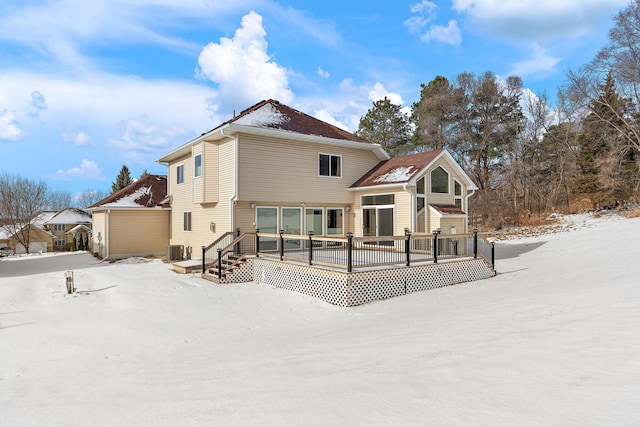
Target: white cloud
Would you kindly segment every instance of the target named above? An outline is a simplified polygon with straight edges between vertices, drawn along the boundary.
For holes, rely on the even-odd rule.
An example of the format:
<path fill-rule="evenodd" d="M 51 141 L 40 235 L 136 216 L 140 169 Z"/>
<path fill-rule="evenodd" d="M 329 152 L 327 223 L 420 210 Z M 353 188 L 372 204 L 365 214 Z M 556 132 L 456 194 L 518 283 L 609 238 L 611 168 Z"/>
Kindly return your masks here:
<path fill-rule="evenodd" d="M 200 73 L 219 85 L 219 103 L 224 106 L 223 110 L 229 110 L 228 106 L 232 105 L 245 107 L 263 99 L 274 98 L 288 104 L 293 100 L 294 95 L 289 86 L 286 70 L 271 59 L 267 52 L 266 32 L 262 25 L 262 17 L 253 11 L 242 18 L 241 28 L 237 29 L 233 38 L 222 37 L 219 43 L 210 43 L 202 51 L 198 60 Z"/>
<path fill-rule="evenodd" d="M 402 96 L 396 93 L 388 92 L 382 83 L 376 82 L 373 87 L 369 92 L 368 99 L 374 102 L 384 99 L 385 97 L 389 99 L 393 104 L 400 105 L 404 103 Z"/>
<path fill-rule="evenodd" d="M 462 35 L 460 29 L 458 28 L 456 20 L 449 20 L 448 24 L 447 26 L 435 25 L 431 26 L 421 37 L 421 41 L 436 41 L 452 45 L 459 45 L 462 41 Z"/>
<path fill-rule="evenodd" d="M 62 140 L 66 142 L 70 142 L 78 146 L 85 146 L 89 145 L 91 139 L 89 135 L 83 131 L 77 132 L 64 132 L 61 136 Z"/>
<path fill-rule="evenodd" d="M 3 108 L 0 112 L 0 140 L 16 141 L 22 138 L 24 132 L 17 124 L 15 112 Z"/>
<path fill-rule="evenodd" d="M 436 16 L 436 10 L 438 6 L 436 4 L 429 1 L 424 0 L 420 3 L 415 4 L 410 7 L 410 11 L 417 15 L 408 19 L 404 22 L 405 26 L 409 29 L 410 33 L 415 34 L 420 33 Z"/>
<path fill-rule="evenodd" d="M 543 48 L 537 43 L 532 43 L 532 54 L 530 58 L 514 64 L 509 74 L 514 75 L 522 76 L 539 75 L 553 71 L 556 66 L 560 61 L 560 58 L 553 57 L 547 54 Z"/>
<path fill-rule="evenodd" d="M 434 41 L 452 45 L 459 45 L 462 41 L 462 35 L 456 20 L 449 20 L 448 25 L 444 26 L 435 24 L 428 26 L 437 18 L 436 10 L 438 6 L 430 1 L 424 0 L 422 2 L 411 6 L 410 11 L 416 15 L 408 19 L 404 23 L 411 34 L 420 34 L 420 39 L 425 42 Z"/>
<path fill-rule="evenodd" d="M 48 107 L 45 96 L 41 92 L 37 91 L 33 91 L 31 94 L 31 100 L 29 104 L 28 111 L 27 113 L 30 117 L 38 119 L 40 117 L 40 113 L 48 109 Z"/>
<path fill-rule="evenodd" d="M 552 39 L 558 37 L 576 37 L 591 31 L 598 22 L 609 21 L 613 13 L 628 4 L 628 0 L 520 0 L 516 1 L 496 0 L 453 0 L 453 9 L 458 12 L 466 14 L 475 24 L 480 26 L 483 30 L 494 35 L 516 39 Z"/>
<path fill-rule="evenodd" d="M 83 159 L 80 166 L 64 170 L 59 170 L 56 172 L 56 176 L 58 179 L 67 180 L 76 179 L 78 178 L 96 180 L 103 180 L 102 172 L 100 168 L 96 162 L 88 159 Z"/>
<path fill-rule="evenodd" d="M 325 78 L 329 78 L 330 76 L 329 72 L 324 70 L 320 67 L 318 67 L 316 73 L 321 77 Z"/>
<path fill-rule="evenodd" d="M 178 141 L 184 142 L 187 138 L 191 136 L 187 130 L 180 126 L 160 126 L 150 123 L 148 116 L 128 120 L 121 124 L 123 131 L 122 137 L 118 139 L 112 139 L 108 144 L 110 147 L 119 149 L 126 153 L 126 157 L 133 160 L 137 158 L 139 153 L 145 152 L 158 153 L 168 150 L 174 146 L 179 145 Z"/>

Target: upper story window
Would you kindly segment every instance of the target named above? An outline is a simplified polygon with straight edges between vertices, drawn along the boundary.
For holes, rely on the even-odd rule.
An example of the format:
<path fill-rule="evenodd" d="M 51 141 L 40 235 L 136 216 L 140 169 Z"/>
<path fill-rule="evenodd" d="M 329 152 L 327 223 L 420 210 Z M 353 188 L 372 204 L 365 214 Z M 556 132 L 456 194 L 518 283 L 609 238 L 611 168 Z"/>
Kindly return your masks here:
<path fill-rule="evenodd" d="M 65 224 L 53 224 L 53 230 L 56 231 L 65 231 L 66 227 Z"/>
<path fill-rule="evenodd" d="M 319 176 L 337 177 L 341 177 L 341 156 L 339 155 L 324 154 L 320 153 L 319 156 L 319 165 L 318 172 Z"/>
<path fill-rule="evenodd" d="M 181 164 L 176 167 L 176 183 L 178 184 L 182 184 L 184 181 L 184 165 Z"/>
<path fill-rule="evenodd" d="M 425 194 L 425 177 L 423 177 L 419 179 L 416 184 L 416 193 L 419 194 Z"/>
<path fill-rule="evenodd" d="M 439 166 L 431 172 L 431 193 L 449 193 L 449 175 L 443 168 Z"/>
<path fill-rule="evenodd" d="M 462 209 L 462 186 L 458 181 L 454 179 L 454 203 L 458 208 Z"/>
<path fill-rule="evenodd" d="M 198 154 L 194 156 L 194 177 L 200 177 L 202 174 L 202 154 Z"/>

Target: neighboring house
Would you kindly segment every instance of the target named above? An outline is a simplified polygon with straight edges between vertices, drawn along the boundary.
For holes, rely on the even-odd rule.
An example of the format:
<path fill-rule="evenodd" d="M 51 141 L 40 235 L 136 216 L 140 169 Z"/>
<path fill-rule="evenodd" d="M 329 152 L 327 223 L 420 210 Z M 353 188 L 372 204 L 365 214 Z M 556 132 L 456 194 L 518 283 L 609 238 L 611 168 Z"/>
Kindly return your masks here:
<path fill-rule="evenodd" d="M 149 174 L 135 181 L 126 187 L 87 208 L 92 214 L 92 251 L 94 255 L 100 258 L 118 259 L 133 256 L 157 256 L 164 255 L 169 242 L 170 224 L 170 207 L 165 201 L 167 193 L 167 177 Z"/>
<path fill-rule="evenodd" d="M 53 251 L 53 243 L 54 235 L 45 227 L 45 222 L 55 215 L 56 212 L 46 211 L 39 214 L 30 222 L 29 239 L 29 246 L 28 251 L 19 241 L 16 237 L 24 227 L 19 224 L 7 224 L 0 227 L 0 246 L 7 246 L 11 248 L 15 254 L 19 254 L 45 252 Z"/>
<path fill-rule="evenodd" d="M 74 208 L 67 208 L 56 213 L 50 218 L 44 221 L 46 228 L 54 235 L 53 242 L 53 250 L 62 251 L 85 249 L 88 250 L 89 246 L 89 240 L 91 233 L 91 227 L 92 221 L 91 214 L 80 209 Z"/>
<path fill-rule="evenodd" d="M 357 236 L 403 235 L 406 228 L 415 232 L 431 233 L 438 228 L 443 233 L 461 233 L 467 231 L 468 198 L 477 188 L 448 152 L 444 150 L 391 158 L 380 145 L 370 143 L 350 133 L 273 100 L 267 100 L 257 104 L 230 120 L 161 157 L 157 160 L 168 167 L 168 191 L 171 207 L 170 245 L 190 246 L 196 250 L 209 244 L 226 232 L 239 230 L 271 233 L 306 234 L 344 236 L 348 231 Z"/>

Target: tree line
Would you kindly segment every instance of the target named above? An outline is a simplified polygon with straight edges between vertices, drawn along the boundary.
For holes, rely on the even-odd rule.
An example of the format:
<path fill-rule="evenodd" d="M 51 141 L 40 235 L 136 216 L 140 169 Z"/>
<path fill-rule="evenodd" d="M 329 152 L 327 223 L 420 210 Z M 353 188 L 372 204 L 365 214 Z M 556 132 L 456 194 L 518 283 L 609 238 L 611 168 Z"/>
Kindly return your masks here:
<path fill-rule="evenodd" d="M 534 94 L 524 88 L 521 77 L 511 75 L 502 81 L 491 70 L 480 75 L 464 72 L 450 80 L 440 75 L 421 87 L 420 99 L 413 104 L 409 115 L 387 98 L 375 102 L 361 119 L 356 134 L 370 141 L 381 144 L 391 155 L 396 155 L 445 148 L 452 154 L 480 189 L 470 200 L 470 215 L 487 226 L 499 228 L 505 225 L 525 223 L 553 211 L 571 212 L 637 203 L 640 195 L 640 42 L 640 0 L 631 3 L 616 16 L 606 44 L 592 60 L 579 69 L 568 71 L 564 85 L 558 89 L 555 105 L 550 104 L 546 94 Z"/>

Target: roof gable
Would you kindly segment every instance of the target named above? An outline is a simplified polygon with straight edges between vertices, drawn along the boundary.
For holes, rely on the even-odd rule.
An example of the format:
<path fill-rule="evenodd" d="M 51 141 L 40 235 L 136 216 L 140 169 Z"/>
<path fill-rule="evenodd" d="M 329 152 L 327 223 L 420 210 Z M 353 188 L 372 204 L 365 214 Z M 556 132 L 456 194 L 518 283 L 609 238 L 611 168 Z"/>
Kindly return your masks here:
<path fill-rule="evenodd" d="M 91 215 L 83 210 L 76 208 L 68 208 L 58 212 L 52 217 L 49 220 L 45 221 L 45 224 L 91 224 L 92 222 Z"/>
<path fill-rule="evenodd" d="M 163 207 L 167 206 L 163 202 L 167 195 L 167 181 L 166 176 L 148 174 L 89 207 L 89 211 L 101 208 L 134 208 L 157 207 Z"/>
<path fill-rule="evenodd" d="M 351 186 L 351 188 L 372 186 L 388 184 L 395 184 L 408 183 L 418 174 L 438 157 L 444 150 L 440 149 L 434 151 L 417 153 L 410 155 L 394 157 L 388 160 L 381 162 L 373 168 Z"/>
<path fill-rule="evenodd" d="M 276 100 L 271 99 L 264 100 L 245 110 L 235 117 L 212 130 L 212 132 L 226 125 L 234 124 L 254 127 L 275 129 L 307 135 L 321 136 L 323 137 L 365 143 L 369 142 L 349 132 L 281 103 Z"/>

